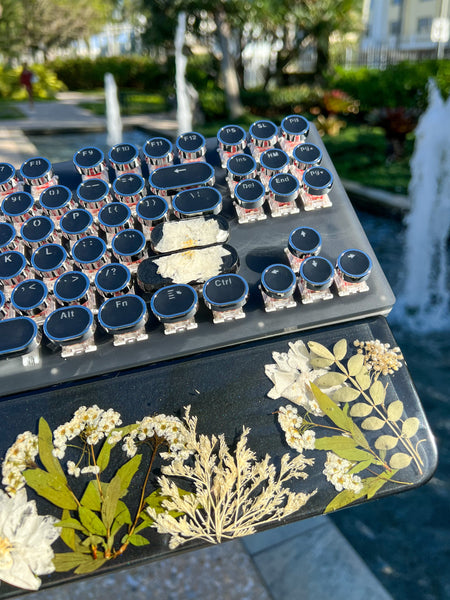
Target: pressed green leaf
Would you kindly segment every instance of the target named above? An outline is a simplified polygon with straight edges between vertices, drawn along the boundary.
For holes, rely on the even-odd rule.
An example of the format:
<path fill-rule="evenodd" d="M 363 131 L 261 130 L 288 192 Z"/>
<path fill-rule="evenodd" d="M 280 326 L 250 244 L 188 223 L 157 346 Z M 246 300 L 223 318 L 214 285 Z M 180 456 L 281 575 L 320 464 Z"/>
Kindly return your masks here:
<path fill-rule="evenodd" d="M 399 438 L 396 437 L 391 435 L 381 435 L 375 442 L 375 447 L 379 450 L 390 450 L 394 448 L 397 444 Z"/>
<path fill-rule="evenodd" d="M 60 536 L 62 540 L 71 550 L 76 551 L 76 538 L 74 529 L 62 528 Z M 62 515 L 62 521 L 67 520 L 71 518 L 69 510 L 64 509 Z"/>
<path fill-rule="evenodd" d="M 332 400 L 313 383 L 311 383 L 311 389 L 322 411 L 339 427 L 345 430 L 349 431 L 352 425 L 352 421 L 350 417 L 343 412 Z"/>
<path fill-rule="evenodd" d="M 310 360 L 310 362 L 311 366 L 315 369 L 327 368 L 334 364 L 335 361 L 326 358 L 313 356 Z"/>
<path fill-rule="evenodd" d="M 30 469 L 23 472 L 27 484 L 38 494 L 51 502 L 55 505 L 64 509 L 73 510 L 77 510 L 77 503 L 66 483 L 61 477 L 40 469 Z"/>
<path fill-rule="evenodd" d="M 365 369 L 359 373 L 355 377 L 356 380 L 361 390 L 365 391 L 370 388 L 371 384 L 371 379 L 369 374 L 367 370 Z"/>
<path fill-rule="evenodd" d="M 420 426 L 420 420 L 416 417 L 410 417 L 403 422 L 402 429 L 402 435 L 407 438 L 413 437 L 417 432 Z"/>
<path fill-rule="evenodd" d="M 345 374 L 341 373 L 333 372 L 328 372 L 315 379 L 315 384 L 322 389 L 323 388 L 330 388 L 336 386 L 341 385 L 345 382 L 347 378 Z"/>
<path fill-rule="evenodd" d="M 65 484 L 67 482 L 65 474 L 57 458 L 53 454 L 53 450 L 54 448 L 52 438 L 53 438 L 51 429 L 45 419 L 41 417 L 39 421 L 38 436 L 38 442 L 39 456 L 42 463 L 48 472 L 56 476 L 59 476 Z"/>
<path fill-rule="evenodd" d="M 356 417 L 366 417 L 372 412 L 373 408 L 371 405 L 365 402 L 359 402 L 352 406 L 350 410 L 350 415 Z"/>
<path fill-rule="evenodd" d="M 360 391 L 348 386 L 344 386 L 333 392 L 332 397 L 335 402 L 344 403 L 352 402 L 359 397 Z"/>
<path fill-rule="evenodd" d="M 352 420 L 349 427 L 349 431 L 356 443 L 364 448 L 368 449 L 371 447 L 370 446 L 363 433 L 356 424 Z"/>
<path fill-rule="evenodd" d="M 314 341 L 311 341 L 307 343 L 310 350 L 311 351 L 318 356 L 324 358 L 326 358 L 333 361 L 334 363 L 334 357 L 333 355 L 326 347 L 319 343 Z"/>
<path fill-rule="evenodd" d="M 327 506 L 324 512 L 327 513 L 337 510 L 344 507 L 365 495 L 365 492 L 363 491 L 356 493 L 350 490 L 343 490 L 335 496 L 331 502 Z"/>
<path fill-rule="evenodd" d="M 369 393 L 375 405 L 382 405 L 385 399 L 386 391 L 384 385 L 377 379 L 370 387 Z"/>
<path fill-rule="evenodd" d="M 60 527 L 64 528 L 68 528 L 81 531 L 85 533 L 88 531 L 86 529 L 77 519 L 73 518 L 69 518 L 62 520 L 54 525 Z"/>
<path fill-rule="evenodd" d="M 103 543 L 105 539 L 101 536 L 97 535 L 91 535 L 87 537 L 87 538 L 83 540 L 82 545 L 90 547 L 91 546 L 98 546 L 98 545 Z"/>
<path fill-rule="evenodd" d="M 57 572 L 62 572 L 70 570 L 84 563 L 88 563 L 92 560 L 91 556 L 84 554 L 80 552 L 68 552 L 66 553 L 55 553 L 53 560 L 53 563 Z"/>
<path fill-rule="evenodd" d="M 151 543 L 144 536 L 134 533 L 134 534 L 128 537 L 127 536 L 127 541 L 131 544 L 135 546 L 141 546 L 148 545 Z"/>
<path fill-rule="evenodd" d="M 116 474 L 110 482 L 104 495 L 101 511 L 102 519 L 105 526 L 109 529 L 112 524 L 116 514 L 117 503 L 122 492 L 122 485 L 120 477 Z"/>
<path fill-rule="evenodd" d="M 315 439 L 315 448 L 321 450 L 332 450 L 348 448 L 355 448 L 356 446 L 355 442 L 353 438 L 340 435 L 335 436 L 327 436 Z"/>
<path fill-rule="evenodd" d="M 362 370 L 364 366 L 364 358 L 362 354 L 358 354 L 351 356 L 347 363 L 347 369 L 350 376 L 354 377 L 358 375 Z"/>
<path fill-rule="evenodd" d="M 102 473 L 107 467 L 109 463 L 110 459 L 111 449 L 114 447 L 108 443 L 107 438 L 103 443 L 102 447 L 97 457 L 96 463 Z"/>
<path fill-rule="evenodd" d="M 86 574 L 94 571 L 100 568 L 106 562 L 106 558 L 99 558 L 95 559 L 91 558 L 91 562 L 87 562 L 82 564 L 73 571 L 77 574 Z"/>
<path fill-rule="evenodd" d="M 391 470 L 393 471 L 383 473 L 383 474 L 377 477 L 372 477 L 368 483 L 370 484 L 366 486 L 367 499 L 371 499 L 376 493 L 384 485 L 396 474 L 397 470 Z"/>
<path fill-rule="evenodd" d="M 91 510 L 81 505 L 78 510 L 79 515 L 81 523 L 83 524 L 90 533 L 104 536 L 108 535 L 105 526 L 99 517 Z"/>
<path fill-rule="evenodd" d="M 123 497 L 127 492 L 132 479 L 139 467 L 143 455 L 137 454 L 118 469 L 116 476 L 120 479 L 121 483 L 121 492 L 120 497 Z"/>
<path fill-rule="evenodd" d="M 111 527 L 111 534 L 115 535 L 117 532 L 123 525 L 132 523 L 131 516 L 129 510 L 125 504 L 121 500 L 117 504 L 115 517 Z"/>
<path fill-rule="evenodd" d="M 373 431 L 381 429 L 385 424 L 385 421 L 377 417 L 371 416 L 372 417 L 368 417 L 362 422 L 361 427 L 364 429 Z"/>
<path fill-rule="evenodd" d="M 348 472 L 350 474 L 356 474 L 361 472 L 365 469 L 369 467 L 373 462 L 372 460 L 365 460 L 367 461 L 362 461 L 354 465 Z"/>
<path fill-rule="evenodd" d="M 389 464 L 392 469 L 399 469 L 406 468 L 411 463 L 412 457 L 405 453 L 401 452 L 397 452 L 390 458 Z"/>
<path fill-rule="evenodd" d="M 391 403 L 390 403 L 387 409 L 387 415 L 390 421 L 398 421 L 401 417 L 403 413 L 404 407 L 403 402 L 399 401 L 401 400 L 397 400 Z"/>
<path fill-rule="evenodd" d="M 86 487 L 85 491 L 80 501 L 80 504 L 92 510 L 99 511 L 101 510 L 101 499 L 98 487 L 98 483 L 97 480 L 91 480 Z M 101 483 L 102 491 L 104 495 L 106 493 L 108 484 L 106 483 Z"/>
<path fill-rule="evenodd" d="M 336 343 L 333 348 L 333 354 L 334 356 L 337 361 L 342 361 L 345 357 L 347 353 L 347 342 L 345 338 L 343 338 Z"/>

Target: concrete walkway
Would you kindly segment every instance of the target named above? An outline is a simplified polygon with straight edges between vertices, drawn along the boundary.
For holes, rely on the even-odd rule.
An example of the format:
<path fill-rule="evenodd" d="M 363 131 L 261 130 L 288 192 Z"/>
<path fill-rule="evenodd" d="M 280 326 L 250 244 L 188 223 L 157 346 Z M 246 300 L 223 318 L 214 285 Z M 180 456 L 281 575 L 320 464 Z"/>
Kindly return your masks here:
<path fill-rule="evenodd" d="M 330 598 L 334 600 L 359 600 L 364 597 L 373 600 L 390 600 L 390 596 L 328 517 L 323 516 L 272 529 L 240 540 L 173 557 L 164 561 L 141 566 L 39 592 L 26 598 L 41 598 L 47 600 L 73 600 L 84 599 L 107 600 L 112 594 L 123 598 L 131 592 L 137 600 L 151 597 L 155 600 L 176 600 L 180 598 L 207 600 L 318 600 Z M 36 150 L 26 137 L 25 133 L 105 129 L 105 119 L 95 116 L 77 106 L 80 96 L 73 93 L 60 94 L 58 102 L 38 102 L 32 111 L 25 103 L 18 106 L 27 117 L 21 119 L 0 121 L 0 162 L 8 162 L 18 168 L 25 159 L 36 154 Z M 177 124 L 172 115 L 144 115 L 124 119 L 124 125 L 137 125 L 151 131 L 176 134 Z"/>

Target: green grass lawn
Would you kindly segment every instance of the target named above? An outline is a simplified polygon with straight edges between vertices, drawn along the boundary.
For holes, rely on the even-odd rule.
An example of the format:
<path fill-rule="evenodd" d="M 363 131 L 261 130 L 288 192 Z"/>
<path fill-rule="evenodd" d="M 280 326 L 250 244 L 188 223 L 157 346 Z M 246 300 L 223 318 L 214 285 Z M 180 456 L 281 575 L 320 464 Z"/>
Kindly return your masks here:
<path fill-rule="evenodd" d="M 119 93 L 119 101 L 121 109 L 121 114 L 126 116 L 144 114 L 152 114 L 169 111 L 169 105 L 165 97 L 161 94 L 150 94 L 124 90 Z M 97 116 L 104 116 L 106 111 L 105 101 L 99 101 L 95 102 L 87 101 L 81 103 L 80 106 L 89 110 Z"/>

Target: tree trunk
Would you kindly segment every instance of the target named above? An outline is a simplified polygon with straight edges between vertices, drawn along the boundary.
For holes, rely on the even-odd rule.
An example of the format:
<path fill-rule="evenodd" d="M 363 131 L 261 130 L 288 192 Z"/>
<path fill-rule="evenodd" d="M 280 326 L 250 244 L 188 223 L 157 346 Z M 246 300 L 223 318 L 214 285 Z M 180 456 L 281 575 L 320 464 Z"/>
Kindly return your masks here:
<path fill-rule="evenodd" d="M 233 57 L 230 51 L 229 42 L 231 35 L 231 30 L 224 10 L 219 10 L 215 16 L 215 20 L 218 32 L 219 41 L 222 53 L 222 59 L 221 64 L 223 81 L 225 89 L 226 99 L 230 118 L 235 119 L 243 115 L 244 109 L 240 99 L 239 85 L 235 62 Z"/>

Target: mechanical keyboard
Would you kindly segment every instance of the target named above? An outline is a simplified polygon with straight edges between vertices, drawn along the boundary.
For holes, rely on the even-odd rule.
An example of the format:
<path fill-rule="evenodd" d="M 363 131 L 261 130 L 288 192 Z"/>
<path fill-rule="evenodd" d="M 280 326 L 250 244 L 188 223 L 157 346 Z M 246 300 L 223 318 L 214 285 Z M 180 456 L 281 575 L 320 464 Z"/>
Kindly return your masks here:
<path fill-rule="evenodd" d="M 174 142 L 164 137 L 149 137 L 141 149 L 126 142 L 116 145 L 106 154 L 96 147 L 75 148 L 73 163 L 51 164 L 45 157 L 30 157 L 18 172 L 8 163 L 0 164 L 0 396 L 6 396 L 279 335 L 388 313 L 396 301 L 314 125 L 299 115 L 289 115 L 279 126 L 265 119 L 252 124 L 247 132 L 235 124 L 221 128 L 216 138 L 206 139 L 196 131 L 182 134 Z"/>

